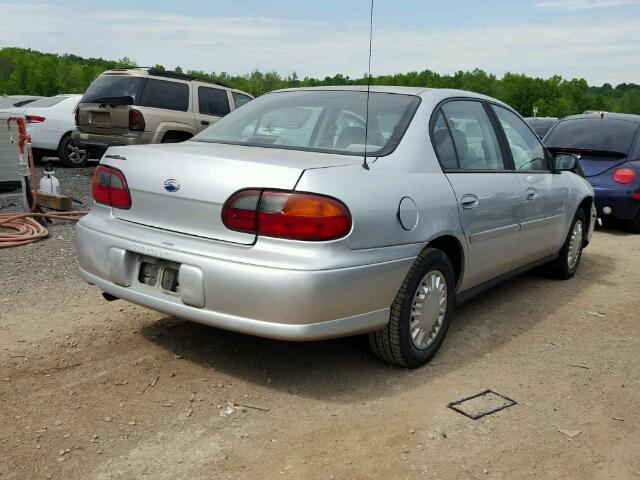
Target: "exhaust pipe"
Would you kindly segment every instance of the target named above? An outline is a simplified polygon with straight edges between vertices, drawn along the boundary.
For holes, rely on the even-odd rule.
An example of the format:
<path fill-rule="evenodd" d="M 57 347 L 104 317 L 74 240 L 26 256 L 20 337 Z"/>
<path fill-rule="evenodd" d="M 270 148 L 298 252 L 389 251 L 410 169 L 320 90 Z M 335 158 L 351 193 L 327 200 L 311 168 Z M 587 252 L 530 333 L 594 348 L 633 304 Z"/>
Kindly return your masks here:
<path fill-rule="evenodd" d="M 108 293 L 103 291 L 101 293 L 104 299 L 110 302 L 115 300 L 119 300 L 119 297 L 114 296 Z"/>

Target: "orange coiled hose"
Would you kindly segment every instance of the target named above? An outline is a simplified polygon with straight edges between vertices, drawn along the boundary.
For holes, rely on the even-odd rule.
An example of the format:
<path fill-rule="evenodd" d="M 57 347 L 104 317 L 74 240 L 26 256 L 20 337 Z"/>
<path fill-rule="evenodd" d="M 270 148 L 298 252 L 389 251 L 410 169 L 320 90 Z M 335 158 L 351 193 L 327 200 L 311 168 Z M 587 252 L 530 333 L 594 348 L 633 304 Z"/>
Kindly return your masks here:
<path fill-rule="evenodd" d="M 0 249 L 24 245 L 39 241 L 48 236 L 48 230 L 34 219 L 34 217 L 41 217 L 54 219 L 71 220 L 77 220 L 89 212 L 86 211 L 78 211 L 47 213 L 36 212 L 37 202 L 37 189 L 33 188 L 33 200 L 29 213 L 10 213 L 0 214 L 0 229 L 4 229 L 14 230 L 14 232 L 5 232 L 0 230 Z M 10 117 L 7 122 L 8 124 L 13 121 L 18 125 L 20 137 L 19 138 L 19 151 L 21 155 L 28 154 L 29 167 L 31 171 L 32 183 L 36 186 L 36 172 L 31 149 L 25 147 L 30 139 L 27 133 L 24 119 L 20 117 Z"/>

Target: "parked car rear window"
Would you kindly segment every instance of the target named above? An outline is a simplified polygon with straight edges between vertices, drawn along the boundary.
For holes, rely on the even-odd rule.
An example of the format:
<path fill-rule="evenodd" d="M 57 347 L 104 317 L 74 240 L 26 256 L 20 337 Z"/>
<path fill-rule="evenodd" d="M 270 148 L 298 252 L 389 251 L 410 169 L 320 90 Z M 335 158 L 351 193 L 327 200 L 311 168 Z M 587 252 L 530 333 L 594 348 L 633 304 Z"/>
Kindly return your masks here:
<path fill-rule="evenodd" d="M 586 118 L 570 119 L 562 121 L 550 132 L 545 140 L 546 146 L 550 148 L 583 148 L 627 154 L 640 124 L 631 121 L 611 119 L 602 119 L 598 116 L 597 118 Z"/>
<path fill-rule="evenodd" d="M 29 109 L 34 107 L 39 108 L 45 108 L 54 106 L 63 101 L 68 99 L 70 97 L 59 97 L 47 97 L 36 100 L 29 103 Z"/>
<path fill-rule="evenodd" d="M 221 89 L 205 87 L 198 87 L 199 108 L 199 112 L 203 114 L 218 116 L 224 116 L 230 112 L 230 108 L 227 91 Z"/>
<path fill-rule="evenodd" d="M 180 111 L 187 111 L 189 106 L 189 86 L 185 83 L 151 79 L 150 77 L 145 85 L 138 105 L 142 106 L 165 109 Z"/>
<path fill-rule="evenodd" d="M 235 106 L 237 108 L 251 101 L 253 99 L 252 98 L 246 95 L 238 93 L 239 92 L 232 92 L 232 94 Z"/>
<path fill-rule="evenodd" d="M 135 102 L 139 95 L 141 87 L 145 81 L 143 77 L 123 76 L 112 76 L 106 75 L 97 77 L 91 84 L 85 93 L 81 101 L 83 103 L 93 103 L 103 98 L 132 97 Z"/>
<path fill-rule="evenodd" d="M 252 101 L 242 108 L 231 113 L 192 139 L 196 141 L 245 145 L 355 155 L 362 155 L 365 150 L 365 123 L 367 96 L 366 92 L 354 91 L 330 91 L 308 90 L 270 93 Z M 372 92 L 369 98 L 369 120 L 366 150 L 372 156 L 383 156 L 391 152 L 400 140 L 421 101 L 417 96 Z"/>

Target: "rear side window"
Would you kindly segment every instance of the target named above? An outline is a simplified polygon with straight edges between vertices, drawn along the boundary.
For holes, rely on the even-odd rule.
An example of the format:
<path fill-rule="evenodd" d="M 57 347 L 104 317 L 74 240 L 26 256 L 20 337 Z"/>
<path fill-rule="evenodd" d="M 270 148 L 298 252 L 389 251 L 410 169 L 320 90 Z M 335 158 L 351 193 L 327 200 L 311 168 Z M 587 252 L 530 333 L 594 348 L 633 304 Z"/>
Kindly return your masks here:
<path fill-rule="evenodd" d="M 145 86 L 140 101 L 138 105 L 142 106 L 180 111 L 187 111 L 189 104 L 189 88 L 187 84 L 178 82 L 173 82 L 153 79 L 149 78 Z"/>
<path fill-rule="evenodd" d="M 639 127 L 638 123 L 622 120 L 602 118 L 598 116 L 594 118 L 582 118 L 565 120 L 561 122 L 550 132 L 545 140 L 546 147 L 555 148 L 572 148 L 587 149 L 627 154 Z"/>
<path fill-rule="evenodd" d="M 524 171 L 531 170 L 549 170 L 544 148 L 538 138 L 516 114 L 502 107 L 493 105 L 492 107 L 496 114 L 506 136 L 516 170 Z"/>
<path fill-rule="evenodd" d="M 458 160 L 459 169 L 466 170 L 504 170 L 505 168 L 496 134 L 482 103 L 477 101 L 456 100 L 445 103 L 441 108 L 450 130 Z"/>
<path fill-rule="evenodd" d="M 236 92 L 232 92 L 233 100 L 234 100 L 235 108 L 238 108 L 252 100 L 252 98 L 246 95 L 241 94 Z"/>
<path fill-rule="evenodd" d="M 114 76 L 104 75 L 96 78 L 91 84 L 80 101 L 84 103 L 96 103 L 103 99 L 110 99 L 124 97 L 131 97 L 134 103 L 138 97 L 145 80 L 144 78 L 131 76 Z"/>
<path fill-rule="evenodd" d="M 226 90 L 206 87 L 198 87 L 199 108 L 199 112 L 203 114 L 218 116 L 224 116 L 230 112 L 230 107 L 227 92 Z"/>
<path fill-rule="evenodd" d="M 433 127 L 433 133 L 432 135 L 433 145 L 441 165 L 443 169 L 455 169 L 459 168 L 451 136 L 444 118 L 441 111 L 438 111 Z"/>

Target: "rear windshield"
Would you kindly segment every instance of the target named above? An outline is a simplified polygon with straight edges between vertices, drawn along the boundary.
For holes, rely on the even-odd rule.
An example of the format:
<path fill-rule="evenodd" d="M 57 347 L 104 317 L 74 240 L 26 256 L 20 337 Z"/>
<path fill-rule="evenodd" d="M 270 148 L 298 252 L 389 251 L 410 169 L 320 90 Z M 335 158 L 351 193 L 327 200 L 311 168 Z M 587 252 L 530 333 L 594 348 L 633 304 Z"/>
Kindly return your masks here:
<path fill-rule="evenodd" d="M 527 119 L 526 121 L 536 134 L 537 136 L 541 138 L 548 132 L 551 127 L 557 123 L 557 120 L 531 120 Z"/>
<path fill-rule="evenodd" d="M 33 107 L 44 108 L 51 107 L 69 98 L 70 97 L 46 97 L 48 98 L 43 98 L 33 101 L 29 103 L 29 107 Z"/>
<path fill-rule="evenodd" d="M 545 140 L 546 146 L 550 148 L 572 148 L 589 149 L 627 154 L 638 129 L 639 125 L 634 122 L 610 119 L 603 119 L 597 118 L 571 119 L 560 122 L 550 133 Z"/>
<path fill-rule="evenodd" d="M 91 103 L 98 102 L 102 99 L 108 98 L 127 97 L 132 97 L 135 103 L 145 79 L 140 77 L 128 76 L 110 76 L 106 75 L 97 77 L 91 84 L 80 101 L 84 103 Z"/>
<path fill-rule="evenodd" d="M 372 156 L 383 156 L 391 152 L 401 139 L 420 101 L 417 96 L 382 93 L 371 93 L 369 103 L 369 122 L 367 132 L 365 126 L 367 92 L 345 91 L 317 91 L 309 90 L 272 93 L 253 100 L 220 120 L 193 138 L 196 141 L 245 145 L 355 155 L 364 153 L 366 136 L 366 152 Z"/>

